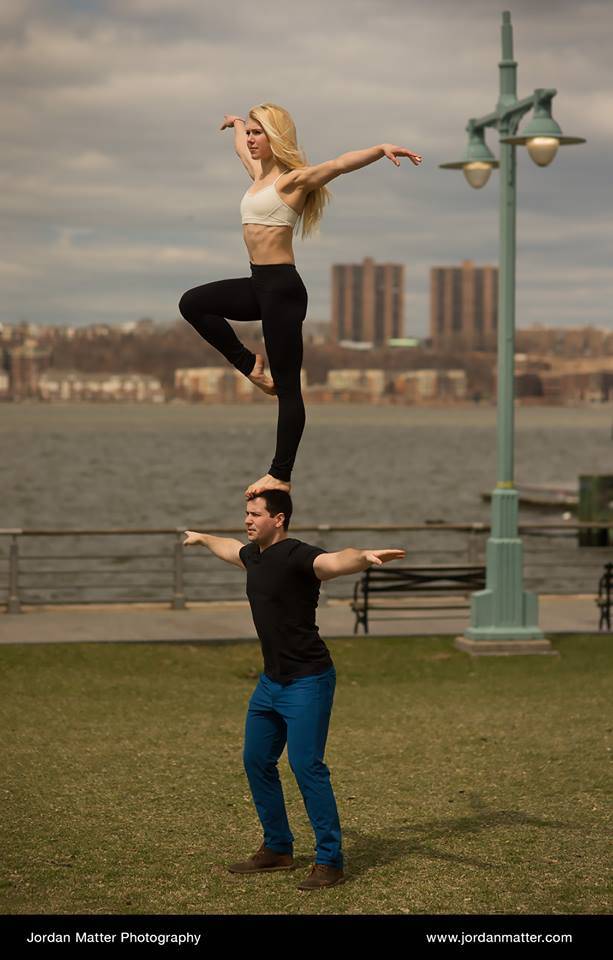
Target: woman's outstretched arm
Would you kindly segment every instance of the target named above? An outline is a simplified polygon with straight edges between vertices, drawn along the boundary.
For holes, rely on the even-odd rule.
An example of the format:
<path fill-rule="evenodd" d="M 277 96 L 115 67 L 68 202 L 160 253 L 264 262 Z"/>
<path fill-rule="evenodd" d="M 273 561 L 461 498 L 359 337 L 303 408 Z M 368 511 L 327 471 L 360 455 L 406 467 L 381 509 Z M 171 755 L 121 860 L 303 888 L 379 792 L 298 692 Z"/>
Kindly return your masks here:
<path fill-rule="evenodd" d="M 354 171 L 385 157 L 391 160 L 396 166 L 400 165 L 399 157 L 407 156 L 416 167 L 422 162 L 422 157 L 406 148 L 391 144 L 385 143 L 361 150 L 348 152 L 332 160 L 316 165 L 295 169 L 292 174 L 295 184 L 309 191 L 323 186 L 339 175 Z"/>
<path fill-rule="evenodd" d="M 234 128 L 234 141 L 235 151 L 241 160 L 251 178 L 255 180 L 261 173 L 261 166 L 260 161 L 253 159 L 246 145 L 245 130 L 245 122 L 243 118 L 237 115 L 224 115 L 224 120 L 220 128 L 221 131 L 230 126 Z"/>

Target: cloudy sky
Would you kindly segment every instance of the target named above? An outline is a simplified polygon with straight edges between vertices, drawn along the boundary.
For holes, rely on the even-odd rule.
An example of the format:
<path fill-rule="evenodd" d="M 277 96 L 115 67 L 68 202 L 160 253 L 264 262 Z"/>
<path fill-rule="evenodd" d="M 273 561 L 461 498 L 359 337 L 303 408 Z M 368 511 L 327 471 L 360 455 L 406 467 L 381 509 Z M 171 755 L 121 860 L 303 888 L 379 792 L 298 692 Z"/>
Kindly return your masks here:
<path fill-rule="evenodd" d="M 225 112 L 243 114 L 265 99 L 282 104 L 292 113 L 309 162 L 317 163 L 345 152 L 387 141 L 405 146 L 425 157 L 419 169 L 406 162 L 398 169 L 386 158 L 332 182 L 333 199 L 316 239 L 295 241 L 296 264 L 309 290 L 309 318 L 329 318 L 330 264 L 372 257 L 406 264 L 406 332 L 427 333 L 430 265 L 498 262 L 498 173 L 482 191 L 469 188 L 460 172 L 441 171 L 437 165 L 463 155 L 467 119 L 489 113 L 497 103 L 501 12 L 511 10 L 520 99 L 539 87 L 555 87 L 554 115 L 565 134 L 587 137 L 588 144 L 562 148 L 551 167 L 540 168 L 518 147 L 518 197 L 517 324 L 613 326 L 612 238 L 613 76 L 611 69 L 612 1 L 604 0 L 278 0 L 7 0 L 1 0 L 0 23 L 2 228 L 0 234 L 1 321 L 63 324 L 122 323 L 147 315 L 162 323 L 178 316 L 177 303 L 183 290 L 211 280 L 248 275 L 248 258 L 242 239 L 238 202 L 250 182 L 233 149 L 233 133 L 219 130 Z M 498 153 L 495 130 L 488 132 L 489 148 Z"/>

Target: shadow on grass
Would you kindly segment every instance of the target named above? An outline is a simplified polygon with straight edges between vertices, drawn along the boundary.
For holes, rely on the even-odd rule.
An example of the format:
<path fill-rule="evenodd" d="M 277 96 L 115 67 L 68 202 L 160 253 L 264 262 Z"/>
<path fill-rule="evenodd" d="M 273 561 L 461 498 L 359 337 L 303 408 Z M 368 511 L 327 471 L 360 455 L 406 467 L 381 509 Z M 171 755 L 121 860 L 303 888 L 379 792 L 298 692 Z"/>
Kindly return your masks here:
<path fill-rule="evenodd" d="M 374 866 L 391 864 L 410 855 L 430 859 L 476 867 L 487 870 L 501 867 L 500 863 L 449 852 L 433 847 L 433 842 L 504 827 L 526 826 L 551 829 L 574 829 L 576 824 L 536 817 L 519 811 L 489 809 L 477 794 L 471 794 L 468 798 L 474 813 L 452 819 L 436 819 L 420 823 L 412 824 L 405 821 L 391 826 L 385 837 L 365 836 L 354 828 L 343 829 L 343 837 L 351 841 L 350 846 L 345 845 L 345 856 L 351 864 L 351 876 L 357 876 Z"/>

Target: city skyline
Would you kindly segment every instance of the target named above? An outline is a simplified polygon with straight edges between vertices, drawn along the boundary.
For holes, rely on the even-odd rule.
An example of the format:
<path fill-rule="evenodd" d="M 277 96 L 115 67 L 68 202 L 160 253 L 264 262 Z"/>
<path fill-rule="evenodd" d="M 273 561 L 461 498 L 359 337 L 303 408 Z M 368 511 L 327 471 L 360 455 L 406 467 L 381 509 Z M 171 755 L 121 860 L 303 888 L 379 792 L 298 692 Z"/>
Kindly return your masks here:
<path fill-rule="evenodd" d="M 127 331 L 124 326 L 94 325 L 87 327 L 38 327 L 22 325 L 0 327 L 0 401 L 38 400 L 44 402 L 119 401 L 162 402 L 176 398 L 214 402 L 267 401 L 267 397 L 231 365 L 219 366 L 219 356 L 212 347 L 195 354 L 193 334 L 187 325 L 175 324 L 161 328 L 144 318 Z M 347 349 L 358 344 L 335 340 L 334 331 L 305 333 L 304 363 L 301 372 L 302 387 L 308 401 L 361 401 L 370 396 L 375 402 L 410 403 L 494 399 L 496 375 L 495 344 L 474 337 L 481 327 L 465 314 L 476 293 L 474 265 L 465 262 L 462 269 L 453 268 L 443 286 L 450 289 L 459 273 L 461 281 L 454 303 L 444 305 L 445 322 L 442 340 L 416 341 L 409 349 L 395 338 L 366 350 Z M 548 328 L 540 330 L 517 330 L 515 360 L 516 396 L 518 401 L 558 403 L 571 402 L 604 402 L 613 396 L 613 330 Z M 258 323 L 251 329 L 251 347 L 257 347 Z M 454 321 L 468 321 L 460 337 Z M 369 268 L 371 285 L 374 272 L 373 262 Z M 366 294 L 369 282 L 363 277 Z"/>
<path fill-rule="evenodd" d="M 434 263 L 498 263 L 498 172 L 483 190 L 470 189 L 461 174 L 438 170 L 438 164 L 462 156 L 467 118 L 493 110 L 497 98 L 501 10 L 512 10 L 520 98 L 541 85 L 558 89 L 552 109 L 564 132 L 588 138 L 585 145 L 562 149 L 551 167 L 541 170 L 518 147 L 517 326 L 611 326 L 613 222 L 603 198 L 609 193 L 613 90 L 607 52 L 613 9 L 601 0 L 583 3 L 473 0 L 459 6 L 450 0 L 341 0 L 333 7 L 314 0 L 307 18 L 297 0 L 279 7 L 265 0 L 256 7 L 241 0 L 222 8 L 195 0 L 98 0 L 7 0 L 0 15 L 5 96 L 2 111 L 4 150 L 0 271 L 3 293 L 0 322 L 77 325 L 130 322 L 146 315 L 163 324 L 177 318 L 180 293 L 201 282 L 248 274 L 248 258 L 242 241 L 238 203 L 250 181 L 234 152 L 232 132 L 219 130 L 225 112 L 241 112 L 266 99 L 284 104 L 296 119 L 299 141 L 311 163 L 387 140 L 419 151 L 425 159 L 419 170 L 406 162 L 396 169 L 385 159 L 331 182 L 332 202 L 324 214 L 319 238 L 295 242 L 296 263 L 309 291 L 309 317 L 321 321 L 330 317 L 330 264 L 374 260 L 406 264 L 404 335 L 427 336 L 429 325 L 429 268 Z M 270 17 L 284 42 L 268 56 Z M 497 154 L 496 136 L 489 132 L 488 145 Z"/>

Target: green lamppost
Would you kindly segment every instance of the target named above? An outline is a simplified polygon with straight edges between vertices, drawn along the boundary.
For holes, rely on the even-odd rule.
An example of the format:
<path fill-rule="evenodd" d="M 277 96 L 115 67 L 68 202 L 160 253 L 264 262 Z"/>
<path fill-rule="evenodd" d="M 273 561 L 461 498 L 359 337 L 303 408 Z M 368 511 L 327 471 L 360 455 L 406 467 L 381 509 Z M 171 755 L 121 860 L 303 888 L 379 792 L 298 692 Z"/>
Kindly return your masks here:
<path fill-rule="evenodd" d="M 517 100 L 517 65 L 513 58 L 513 41 L 510 11 L 502 13 L 502 58 L 500 64 L 500 93 L 496 109 L 491 113 L 467 123 L 468 143 L 464 159 L 439 166 L 444 169 L 462 169 L 470 185 L 475 188 L 485 186 L 493 168 L 500 168 L 500 232 L 498 318 L 497 447 L 497 484 L 492 496 L 492 524 L 486 550 L 486 588 L 473 594 L 471 600 L 471 626 L 456 641 L 457 647 L 475 654 L 552 653 L 552 648 L 538 626 L 538 596 L 523 590 L 523 545 L 518 533 L 518 495 L 514 485 L 514 385 L 516 218 L 516 144 L 525 144 L 533 160 L 540 166 L 546 166 L 553 160 L 559 146 L 586 142 L 583 138 L 564 136 L 551 114 L 551 102 L 557 91 L 553 89 L 536 89 L 532 96 Z M 496 127 L 500 136 L 500 163 L 495 159 L 484 142 L 486 127 Z M 520 136 L 517 131 L 521 118 L 534 107 L 534 115 Z"/>

